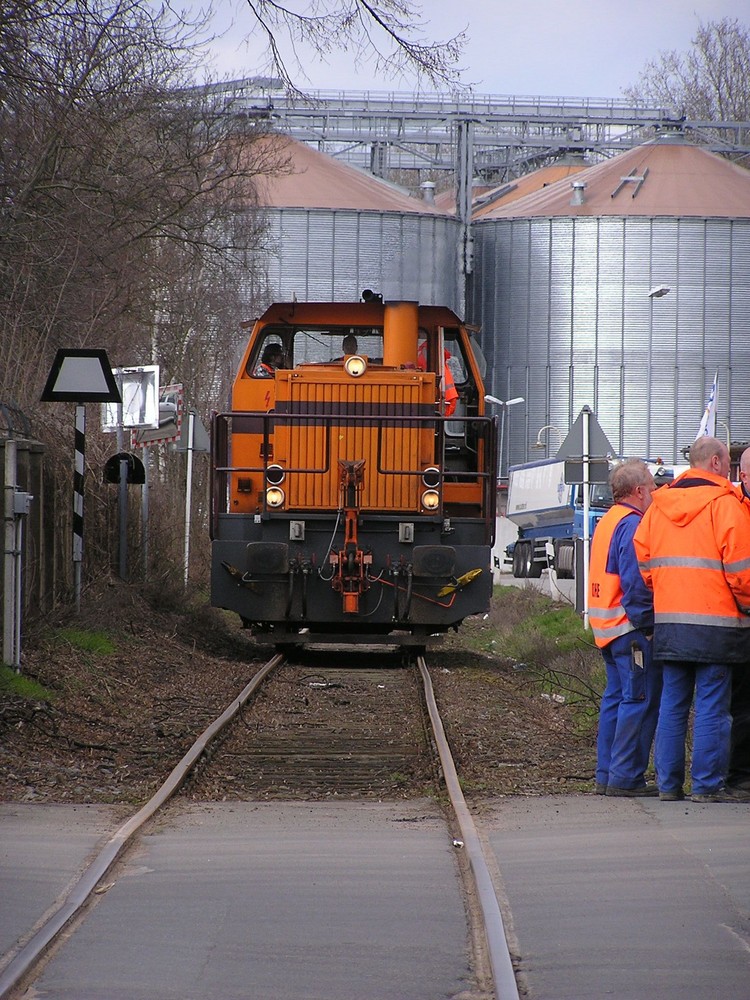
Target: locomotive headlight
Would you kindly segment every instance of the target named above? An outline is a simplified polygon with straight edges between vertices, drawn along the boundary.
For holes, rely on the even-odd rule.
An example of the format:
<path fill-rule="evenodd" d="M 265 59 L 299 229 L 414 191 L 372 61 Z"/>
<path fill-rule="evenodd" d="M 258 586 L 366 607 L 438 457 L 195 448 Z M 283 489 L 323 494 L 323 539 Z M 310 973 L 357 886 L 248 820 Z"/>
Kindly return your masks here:
<path fill-rule="evenodd" d="M 440 483 L 440 470 L 434 467 L 426 468 L 423 474 L 423 482 L 425 486 L 432 490 L 436 490 Z"/>
<path fill-rule="evenodd" d="M 282 506 L 285 500 L 285 493 L 279 486 L 271 486 L 266 491 L 266 502 L 269 507 L 276 508 Z"/>
<path fill-rule="evenodd" d="M 347 357 L 344 363 L 344 368 L 349 375 L 353 377 L 360 377 L 367 370 L 367 364 L 364 358 L 358 355 L 352 355 Z"/>
<path fill-rule="evenodd" d="M 269 485 L 278 486 L 284 481 L 285 475 L 285 471 L 279 464 L 269 465 L 266 471 L 266 480 Z"/>
<path fill-rule="evenodd" d="M 440 502 L 439 493 L 435 490 L 431 489 L 426 491 L 422 494 L 421 501 L 422 505 L 426 510 L 433 511 L 439 507 Z"/>

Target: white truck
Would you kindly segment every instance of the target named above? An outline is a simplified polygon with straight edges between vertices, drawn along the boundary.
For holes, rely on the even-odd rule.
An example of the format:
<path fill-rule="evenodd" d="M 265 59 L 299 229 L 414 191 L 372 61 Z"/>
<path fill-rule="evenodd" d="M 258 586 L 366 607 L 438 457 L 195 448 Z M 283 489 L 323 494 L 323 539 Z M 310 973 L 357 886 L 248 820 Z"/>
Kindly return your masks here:
<path fill-rule="evenodd" d="M 573 579 L 575 560 L 575 540 L 584 536 L 583 486 L 564 483 L 565 462 L 554 458 L 510 467 L 506 515 L 518 527 L 518 539 L 506 546 L 506 560 L 511 562 L 514 577 L 539 577 L 544 568 L 553 564 L 560 579 Z M 596 525 L 614 502 L 608 484 L 590 484 L 589 488 L 589 537 L 593 536 Z M 682 469 L 662 465 L 648 464 L 659 486 L 670 481 Z"/>

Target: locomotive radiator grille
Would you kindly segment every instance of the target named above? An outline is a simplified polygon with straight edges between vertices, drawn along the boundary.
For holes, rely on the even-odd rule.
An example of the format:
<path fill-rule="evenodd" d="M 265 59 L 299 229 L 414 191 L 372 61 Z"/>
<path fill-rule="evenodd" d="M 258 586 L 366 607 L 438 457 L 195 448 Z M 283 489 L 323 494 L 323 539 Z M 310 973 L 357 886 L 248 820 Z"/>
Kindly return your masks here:
<path fill-rule="evenodd" d="M 277 413 L 286 411 L 295 418 L 289 422 L 277 418 L 275 434 L 275 455 L 290 469 L 305 470 L 288 476 L 287 507 L 313 509 L 336 509 L 341 503 L 339 460 L 366 461 L 361 505 L 364 509 L 383 510 L 418 510 L 422 490 L 421 471 L 433 461 L 435 423 L 428 419 L 409 419 L 434 414 L 434 408 L 423 405 L 424 386 L 420 378 L 411 383 L 311 382 L 291 381 L 289 402 L 284 405 L 277 399 Z"/>

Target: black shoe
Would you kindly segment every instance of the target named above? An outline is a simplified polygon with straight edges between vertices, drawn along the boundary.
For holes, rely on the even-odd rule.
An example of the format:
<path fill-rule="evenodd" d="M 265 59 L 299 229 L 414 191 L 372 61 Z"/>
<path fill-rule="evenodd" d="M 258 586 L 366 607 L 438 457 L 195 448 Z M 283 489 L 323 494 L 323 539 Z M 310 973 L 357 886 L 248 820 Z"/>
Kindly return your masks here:
<path fill-rule="evenodd" d="M 750 801 L 750 789 L 743 784 L 727 784 L 724 789 L 725 792 L 732 796 L 735 801 Z"/>
<path fill-rule="evenodd" d="M 606 795 L 607 791 L 607 785 L 597 782 L 594 790 L 596 795 Z"/>
<path fill-rule="evenodd" d="M 635 788 L 622 788 L 608 784 L 606 791 L 607 797 L 656 797 L 659 793 L 656 785 L 649 785 L 639 786 Z"/>
<path fill-rule="evenodd" d="M 659 791 L 659 799 L 662 801 L 683 801 L 685 797 L 684 792 L 681 788 L 676 790 Z"/>
<path fill-rule="evenodd" d="M 698 803 L 719 803 L 723 802 L 736 803 L 746 803 L 750 802 L 750 792 L 725 787 L 709 793 L 700 793 L 691 795 L 691 801 Z"/>

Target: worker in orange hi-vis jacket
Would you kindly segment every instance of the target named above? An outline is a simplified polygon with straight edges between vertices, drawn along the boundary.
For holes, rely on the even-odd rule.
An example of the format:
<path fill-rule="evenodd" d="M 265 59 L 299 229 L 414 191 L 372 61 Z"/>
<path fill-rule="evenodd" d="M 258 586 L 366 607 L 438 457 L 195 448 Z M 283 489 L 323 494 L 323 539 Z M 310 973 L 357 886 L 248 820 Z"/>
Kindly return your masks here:
<path fill-rule="evenodd" d="M 654 595 L 654 657 L 663 661 L 663 688 L 656 742 L 660 799 L 669 801 L 684 798 L 685 744 L 690 707 L 695 697 L 691 777 L 693 802 L 750 801 L 750 793 L 725 788 L 730 752 L 731 713 L 730 708 L 732 668 L 745 669 L 750 661 L 750 533 L 745 509 L 728 479 L 731 458 L 725 444 L 712 436 L 701 436 L 690 448 L 690 469 L 656 493 L 635 534 L 634 543 L 641 573 Z"/>
<path fill-rule="evenodd" d="M 455 411 L 459 396 L 448 360 L 451 356 L 448 350 L 444 348 L 444 367 L 443 372 L 444 394 L 445 416 L 451 416 Z M 426 340 L 421 340 L 418 348 L 417 367 L 421 370 L 426 371 L 427 365 L 427 344 Z"/>
<path fill-rule="evenodd" d="M 615 503 L 599 522 L 592 540 L 589 573 L 589 619 L 596 643 L 604 659 L 607 681 L 600 708 L 597 742 L 596 794 L 633 797 L 659 794 L 655 784 L 646 785 L 645 777 L 658 718 L 662 684 L 662 666 L 652 656 L 653 616 L 653 598 L 640 573 L 632 539 L 657 486 L 644 461 L 633 459 L 615 466 L 610 475 L 610 485 Z"/>

